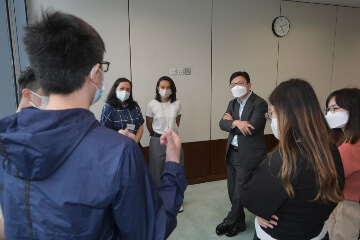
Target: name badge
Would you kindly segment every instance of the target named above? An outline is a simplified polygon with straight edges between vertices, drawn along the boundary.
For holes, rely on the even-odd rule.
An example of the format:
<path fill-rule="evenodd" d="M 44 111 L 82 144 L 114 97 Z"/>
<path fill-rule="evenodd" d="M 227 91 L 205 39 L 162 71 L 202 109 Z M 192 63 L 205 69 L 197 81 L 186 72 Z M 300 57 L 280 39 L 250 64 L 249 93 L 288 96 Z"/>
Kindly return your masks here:
<path fill-rule="evenodd" d="M 133 124 L 127 124 L 127 129 L 133 131 L 135 130 L 135 125 Z"/>

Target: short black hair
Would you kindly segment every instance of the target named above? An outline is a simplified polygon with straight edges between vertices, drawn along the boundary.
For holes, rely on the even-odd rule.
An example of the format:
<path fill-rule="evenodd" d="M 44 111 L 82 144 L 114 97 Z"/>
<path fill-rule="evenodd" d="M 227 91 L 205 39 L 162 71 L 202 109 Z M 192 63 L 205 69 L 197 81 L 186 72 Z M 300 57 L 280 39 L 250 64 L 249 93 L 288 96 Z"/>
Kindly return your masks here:
<path fill-rule="evenodd" d="M 337 90 L 331 93 L 328 97 L 326 101 L 326 108 L 330 100 L 334 97 L 337 105 L 342 108 L 348 111 L 349 115 L 348 121 L 343 130 L 344 138 L 349 140 L 351 144 L 355 144 L 360 138 L 360 89 L 356 88 L 342 88 L 344 89 Z"/>
<path fill-rule="evenodd" d="M 137 105 L 136 101 L 133 100 L 132 91 L 132 82 L 126 78 L 118 78 L 114 83 L 109 93 L 105 102 L 110 104 L 118 108 L 121 106 L 121 103 L 119 99 L 117 98 L 116 91 L 117 88 L 121 82 L 128 82 L 130 85 L 131 86 L 130 95 L 126 102 L 127 103 L 130 110 L 131 110 Z"/>
<path fill-rule="evenodd" d="M 235 78 L 239 76 L 244 77 L 247 82 L 247 84 L 250 83 L 250 77 L 248 73 L 244 71 L 236 71 L 238 72 L 234 72 L 230 77 L 229 83 L 231 84 L 231 81 Z"/>
<path fill-rule="evenodd" d="M 43 11 L 41 21 L 36 21 L 25 28 L 24 42 L 32 68 L 45 94 L 55 93 L 62 94 L 69 94 L 82 87 L 85 81 L 85 78 L 89 73 L 94 65 L 102 61 L 105 50 L 105 46 L 100 36 L 95 29 L 83 20 L 73 15 L 67 14 L 61 12 Z"/>
<path fill-rule="evenodd" d="M 157 82 L 155 92 L 156 90 L 156 94 L 155 99 L 161 102 L 161 97 L 159 93 L 158 89 L 160 82 L 164 80 L 169 82 L 172 93 L 170 96 L 170 101 L 171 103 L 177 100 L 176 95 L 176 91 L 177 93 L 176 87 L 174 82 L 170 77 L 166 76 L 161 76 Z"/>
<path fill-rule="evenodd" d="M 34 72 L 30 67 L 26 67 L 21 73 L 18 79 L 18 94 L 20 101 L 22 98 L 22 90 L 26 88 L 34 92 L 35 92 L 40 88 L 39 84 L 36 80 Z"/>

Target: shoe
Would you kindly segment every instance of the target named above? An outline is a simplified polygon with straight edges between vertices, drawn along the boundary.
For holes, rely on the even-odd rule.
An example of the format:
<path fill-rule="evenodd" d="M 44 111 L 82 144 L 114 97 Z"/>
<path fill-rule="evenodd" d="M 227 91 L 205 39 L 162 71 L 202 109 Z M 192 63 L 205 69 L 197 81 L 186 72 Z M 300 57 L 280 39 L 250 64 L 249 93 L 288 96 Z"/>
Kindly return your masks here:
<path fill-rule="evenodd" d="M 227 237 L 231 237 L 235 236 L 240 232 L 242 232 L 246 230 L 246 225 L 244 224 L 240 224 L 242 225 L 236 226 L 232 225 L 227 231 L 225 234 Z"/>
<path fill-rule="evenodd" d="M 218 235 L 222 235 L 226 233 L 231 226 L 232 225 L 227 225 L 223 220 L 223 222 L 219 224 L 216 228 L 216 234 Z"/>
<path fill-rule="evenodd" d="M 179 208 L 179 213 L 183 212 L 184 210 L 183 206 L 181 204 L 180 210 Z"/>

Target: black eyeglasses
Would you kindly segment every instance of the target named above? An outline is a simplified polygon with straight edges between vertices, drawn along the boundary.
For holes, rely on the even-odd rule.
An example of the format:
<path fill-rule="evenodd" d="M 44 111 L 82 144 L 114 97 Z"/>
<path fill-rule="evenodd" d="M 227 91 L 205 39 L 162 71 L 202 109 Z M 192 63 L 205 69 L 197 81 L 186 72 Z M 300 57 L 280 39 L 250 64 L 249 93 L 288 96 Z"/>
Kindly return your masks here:
<path fill-rule="evenodd" d="M 109 69 L 110 62 L 105 61 L 101 61 L 103 62 L 100 62 L 101 67 L 103 71 L 103 72 L 107 72 Z"/>
<path fill-rule="evenodd" d="M 243 81 L 238 81 L 240 82 L 232 83 L 229 84 L 230 88 L 232 88 L 236 86 L 243 86 L 247 83 Z"/>

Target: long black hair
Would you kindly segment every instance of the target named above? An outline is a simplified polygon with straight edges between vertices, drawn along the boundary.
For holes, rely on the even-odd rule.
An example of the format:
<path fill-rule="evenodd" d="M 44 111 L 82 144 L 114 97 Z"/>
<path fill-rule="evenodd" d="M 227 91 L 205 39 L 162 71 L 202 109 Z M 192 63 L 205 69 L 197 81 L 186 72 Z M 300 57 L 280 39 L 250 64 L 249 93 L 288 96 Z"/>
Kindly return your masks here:
<path fill-rule="evenodd" d="M 110 104 L 118 108 L 122 106 L 121 103 L 121 102 L 117 97 L 116 90 L 120 83 L 123 82 L 128 82 L 130 85 L 131 86 L 130 95 L 126 102 L 127 103 L 130 110 L 131 110 L 137 105 L 136 101 L 133 100 L 132 91 L 132 82 L 126 78 L 118 78 L 114 83 L 109 93 L 105 102 Z"/>
<path fill-rule="evenodd" d="M 170 101 L 171 103 L 177 100 L 176 95 L 176 91 L 177 93 L 176 87 L 174 82 L 170 77 L 166 76 L 161 76 L 163 77 L 160 77 L 156 85 L 156 90 L 155 88 L 156 94 L 155 99 L 161 102 L 161 97 L 159 93 L 158 89 L 160 82 L 164 80 L 164 81 L 168 81 L 170 84 L 171 89 L 172 93 L 170 96 Z"/>

